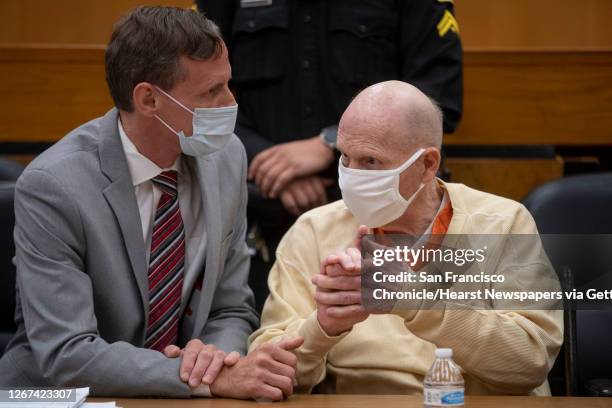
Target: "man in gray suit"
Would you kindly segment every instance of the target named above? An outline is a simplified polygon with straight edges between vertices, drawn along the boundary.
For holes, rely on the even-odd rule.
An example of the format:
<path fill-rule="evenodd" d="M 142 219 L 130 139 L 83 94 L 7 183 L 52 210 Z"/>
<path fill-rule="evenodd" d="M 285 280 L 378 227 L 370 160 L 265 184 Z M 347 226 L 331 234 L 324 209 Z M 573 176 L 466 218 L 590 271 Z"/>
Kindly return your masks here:
<path fill-rule="evenodd" d="M 107 82 L 117 108 L 74 130 L 32 162 L 17 182 L 15 203 L 18 331 L 0 362 L 0 386 L 91 386 L 93 395 L 190 397 L 215 395 L 239 398 L 281 399 L 292 393 L 296 360 L 291 350 L 301 345 L 302 338 L 288 339 L 245 356 L 246 339 L 259 322 L 248 285 L 249 257 L 245 243 L 246 159 L 243 146 L 233 134 L 237 105 L 227 85 L 231 75 L 227 52 L 216 26 L 197 12 L 175 8 L 145 7 L 136 9 L 117 24 L 105 54 Z"/>

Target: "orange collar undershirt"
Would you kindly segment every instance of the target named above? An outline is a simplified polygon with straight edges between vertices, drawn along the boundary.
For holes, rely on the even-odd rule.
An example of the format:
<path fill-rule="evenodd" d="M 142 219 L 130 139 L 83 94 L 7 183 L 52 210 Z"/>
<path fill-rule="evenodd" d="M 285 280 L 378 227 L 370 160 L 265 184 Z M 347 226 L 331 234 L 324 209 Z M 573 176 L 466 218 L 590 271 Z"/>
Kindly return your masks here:
<path fill-rule="evenodd" d="M 435 219 L 434 219 L 430 235 L 444 235 L 447 233 L 453 214 L 452 204 L 449 198 L 448 200 L 447 198 L 445 207 L 440 211 L 438 213 Z M 381 228 L 375 228 L 372 230 L 374 235 L 384 235 L 385 233 Z"/>
<path fill-rule="evenodd" d="M 433 248 L 439 247 L 444 235 L 447 233 L 453 214 L 452 204 L 449 197 L 447 197 L 445 207 L 440 210 L 433 221 L 431 232 L 429 233 L 430 237 L 427 243 L 425 243 L 424 247 Z M 372 231 L 374 235 L 384 236 L 385 232 L 379 228 L 374 228 Z M 425 265 L 418 261 L 414 266 L 413 270 L 419 270 Z"/>

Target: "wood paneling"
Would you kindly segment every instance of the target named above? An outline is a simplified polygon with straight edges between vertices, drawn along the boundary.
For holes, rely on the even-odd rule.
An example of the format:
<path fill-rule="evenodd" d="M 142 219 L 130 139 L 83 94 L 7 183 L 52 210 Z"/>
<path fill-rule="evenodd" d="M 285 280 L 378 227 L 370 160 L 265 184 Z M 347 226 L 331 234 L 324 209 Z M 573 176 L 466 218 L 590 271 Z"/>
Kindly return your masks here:
<path fill-rule="evenodd" d="M 444 168 L 450 170 L 450 181 L 461 183 L 476 189 L 520 201 L 531 191 L 542 184 L 563 177 L 563 160 L 558 157 L 554 159 L 505 159 L 483 158 L 449 158 L 445 161 Z"/>
<path fill-rule="evenodd" d="M 63 0 L 47 1 L 1 0 L 0 5 L 0 15 L 2 19 L 0 26 L 0 43 L 49 44 L 106 44 L 111 34 L 114 23 L 123 15 L 133 8 L 140 5 L 160 5 L 184 7 L 189 7 L 194 3 L 189 0 L 158 0 L 154 1 L 132 0 Z"/>
<path fill-rule="evenodd" d="M 456 134 L 445 136 L 445 143 L 457 145 L 559 144 L 580 145 L 612 145 L 612 50 L 596 52 L 512 52 L 468 51 L 465 55 L 465 101 L 464 118 Z M 112 106 L 104 78 L 103 46 L 5 46 L 0 47 L 0 141 L 55 141 L 76 126 L 102 114 Z"/>
<path fill-rule="evenodd" d="M 609 26 L 612 19 L 612 1 L 608 0 L 455 0 L 455 7 L 465 49 L 484 48 L 497 50 L 510 49 L 587 49 L 612 47 L 612 31 Z"/>
<path fill-rule="evenodd" d="M 0 127 L 0 141 L 55 141 L 77 126 L 103 114 L 113 105 L 105 83 L 103 47 L 32 47 L 20 46 L 18 47 L 0 47 Z"/>
<path fill-rule="evenodd" d="M 597 51 L 541 51 L 466 51 L 464 55 L 464 117 L 456 133 L 445 137 L 445 144 L 565 144 L 569 145 L 612 144 L 612 49 Z"/>
<path fill-rule="evenodd" d="M 513 49 L 520 48 L 524 49 L 543 48 L 549 49 L 598 48 L 612 48 L 612 32 L 609 28 L 609 23 L 612 19 L 612 0 L 456 0 L 455 5 L 465 48 Z M 0 28 L 0 43 L 50 43 L 105 44 L 115 21 L 133 7 L 144 4 L 172 5 L 182 7 L 191 7 L 192 0 L 160 0 L 153 2 L 138 0 L 67 0 L 43 1 L 1 0 L 0 13 L 4 20 Z"/>

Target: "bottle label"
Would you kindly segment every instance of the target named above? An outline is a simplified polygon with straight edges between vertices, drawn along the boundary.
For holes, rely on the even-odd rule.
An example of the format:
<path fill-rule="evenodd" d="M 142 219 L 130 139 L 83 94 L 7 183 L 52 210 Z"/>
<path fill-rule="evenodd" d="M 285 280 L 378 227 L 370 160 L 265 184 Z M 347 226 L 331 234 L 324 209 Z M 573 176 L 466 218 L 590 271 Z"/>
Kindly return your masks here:
<path fill-rule="evenodd" d="M 443 406 L 443 407 L 464 406 L 464 388 L 460 387 L 455 387 L 451 388 L 445 388 L 441 389 L 437 388 L 424 388 L 424 399 L 426 405 Z"/>

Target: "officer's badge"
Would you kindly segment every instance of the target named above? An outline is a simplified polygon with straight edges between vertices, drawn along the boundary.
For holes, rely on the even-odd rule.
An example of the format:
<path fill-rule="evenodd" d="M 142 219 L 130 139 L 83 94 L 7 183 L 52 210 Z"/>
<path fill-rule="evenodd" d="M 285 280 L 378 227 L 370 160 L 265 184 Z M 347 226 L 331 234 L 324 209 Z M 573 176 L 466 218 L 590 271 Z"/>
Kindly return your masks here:
<path fill-rule="evenodd" d="M 272 0 L 241 0 L 239 5 L 243 8 L 261 7 L 268 6 L 272 5 Z"/>

